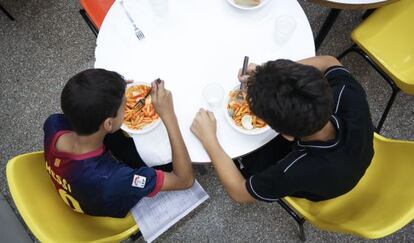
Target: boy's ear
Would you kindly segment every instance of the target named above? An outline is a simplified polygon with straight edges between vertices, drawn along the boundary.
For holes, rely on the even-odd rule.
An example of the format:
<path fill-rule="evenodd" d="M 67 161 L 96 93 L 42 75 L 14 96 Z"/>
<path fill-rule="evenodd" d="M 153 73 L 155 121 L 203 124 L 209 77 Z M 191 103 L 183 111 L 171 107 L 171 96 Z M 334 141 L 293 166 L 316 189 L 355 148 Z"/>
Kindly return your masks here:
<path fill-rule="evenodd" d="M 112 119 L 110 118 L 106 118 L 108 119 L 105 119 L 102 125 L 104 130 L 109 133 L 110 132 L 112 131 L 113 123 Z"/>

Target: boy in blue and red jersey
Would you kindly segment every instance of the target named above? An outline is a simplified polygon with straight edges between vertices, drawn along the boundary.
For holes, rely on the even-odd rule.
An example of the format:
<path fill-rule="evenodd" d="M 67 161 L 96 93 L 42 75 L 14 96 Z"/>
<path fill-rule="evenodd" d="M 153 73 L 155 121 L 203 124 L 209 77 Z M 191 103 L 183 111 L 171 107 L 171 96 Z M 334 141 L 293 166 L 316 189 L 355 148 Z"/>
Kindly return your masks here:
<path fill-rule="evenodd" d="M 124 114 L 126 81 L 117 73 L 101 69 L 90 69 L 73 76 L 64 87 L 61 97 L 61 106 L 64 114 L 53 114 L 46 121 L 44 125 L 44 143 L 46 167 L 58 192 L 66 204 L 78 212 L 96 216 L 125 217 L 131 208 L 143 197 L 156 195 L 159 191 L 183 189 L 191 187 L 194 182 L 194 178 L 189 156 L 180 132 L 173 105 L 171 92 L 165 89 L 163 80 L 159 83 L 153 82 L 151 94 L 152 102 L 156 111 L 166 126 L 172 150 L 172 172 L 166 172 L 147 167 L 140 158 L 130 138 L 126 138 L 119 129 L 123 121 Z"/>

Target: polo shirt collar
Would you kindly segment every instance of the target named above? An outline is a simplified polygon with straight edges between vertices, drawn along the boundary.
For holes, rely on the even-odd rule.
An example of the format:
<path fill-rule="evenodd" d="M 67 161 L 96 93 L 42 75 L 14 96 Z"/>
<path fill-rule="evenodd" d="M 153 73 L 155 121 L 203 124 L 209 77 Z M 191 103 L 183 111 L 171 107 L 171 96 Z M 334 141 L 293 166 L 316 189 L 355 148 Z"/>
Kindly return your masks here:
<path fill-rule="evenodd" d="M 341 127 L 339 121 L 339 119 L 334 115 L 332 115 L 330 119 L 336 130 L 336 138 L 331 140 L 325 141 L 307 141 L 309 142 L 300 141 L 299 139 L 295 141 L 295 145 L 301 149 L 305 148 L 316 149 L 332 149 L 337 147 L 341 140 Z"/>

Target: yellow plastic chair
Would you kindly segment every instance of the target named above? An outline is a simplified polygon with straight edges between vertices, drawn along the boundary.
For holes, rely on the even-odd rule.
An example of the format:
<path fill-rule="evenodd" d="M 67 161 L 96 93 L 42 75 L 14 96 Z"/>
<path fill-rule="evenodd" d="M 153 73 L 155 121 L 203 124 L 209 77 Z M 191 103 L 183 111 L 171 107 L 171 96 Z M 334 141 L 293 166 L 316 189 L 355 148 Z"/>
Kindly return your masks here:
<path fill-rule="evenodd" d="M 361 24 L 352 32 L 352 40 L 356 43 L 337 57 L 340 59 L 351 52 L 356 52 L 366 60 L 389 83 L 392 88 L 392 94 L 381 118 L 377 126 L 377 132 L 380 131 L 398 92 L 401 90 L 407 94 L 414 95 L 414 31 L 412 31 L 414 20 L 414 0 L 399 0 L 376 10 Z"/>
<path fill-rule="evenodd" d="M 295 213 L 297 213 L 302 216 L 312 224 L 322 229 L 337 232 L 348 233 L 371 239 L 383 237 L 392 233 L 398 230 L 410 222 L 414 219 L 414 182 L 413 178 L 414 164 L 414 142 L 410 141 L 390 140 L 375 133 L 374 142 L 375 155 L 365 174 L 356 186 L 349 192 L 339 197 L 332 199 L 319 202 L 314 202 L 304 199 L 289 197 L 283 199 L 282 203 L 289 207 L 291 215 L 296 214 L 296 220 L 301 222 L 302 218 Z M 302 231 L 301 240 L 305 239 Z M 303 226 L 298 222 L 301 229 L 303 230 Z"/>
<path fill-rule="evenodd" d="M 106 217 L 94 217 L 74 212 L 65 204 L 56 191 L 47 171 L 46 173 L 44 154 L 43 152 L 34 152 L 17 156 L 9 161 L 6 168 L 7 180 L 12 197 L 15 204 L 23 219 L 29 228 L 39 241 L 44 242 L 118 242 L 132 236 L 139 236 L 139 230 L 131 214 L 122 219 Z"/>

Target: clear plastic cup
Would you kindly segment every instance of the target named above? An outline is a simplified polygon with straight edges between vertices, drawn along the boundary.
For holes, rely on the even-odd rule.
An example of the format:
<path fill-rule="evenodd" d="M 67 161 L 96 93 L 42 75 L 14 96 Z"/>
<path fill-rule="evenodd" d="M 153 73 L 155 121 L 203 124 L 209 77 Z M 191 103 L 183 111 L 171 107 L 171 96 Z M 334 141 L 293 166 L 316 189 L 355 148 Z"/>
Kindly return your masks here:
<path fill-rule="evenodd" d="M 163 18 L 168 14 L 169 8 L 169 0 L 148 0 L 148 1 L 155 16 L 159 18 Z"/>
<path fill-rule="evenodd" d="M 205 86 L 203 90 L 203 96 L 208 105 L 212 108 L 214 108 L 218 107 L 221 103 L 223 99 L 224 94 L 224 90 L 222 86 L 220 84 L 216 83 L 210 83 Z"/>
<path fill-rule="evenodd" d="M 276 41 L 280 43 L 284 43 L 291 37 L 294 32 L 296 28 L 296 22 L 294 18 L 288 15 L 281 15 L 276 18 L 275 23 L 275 35 Z"/>

